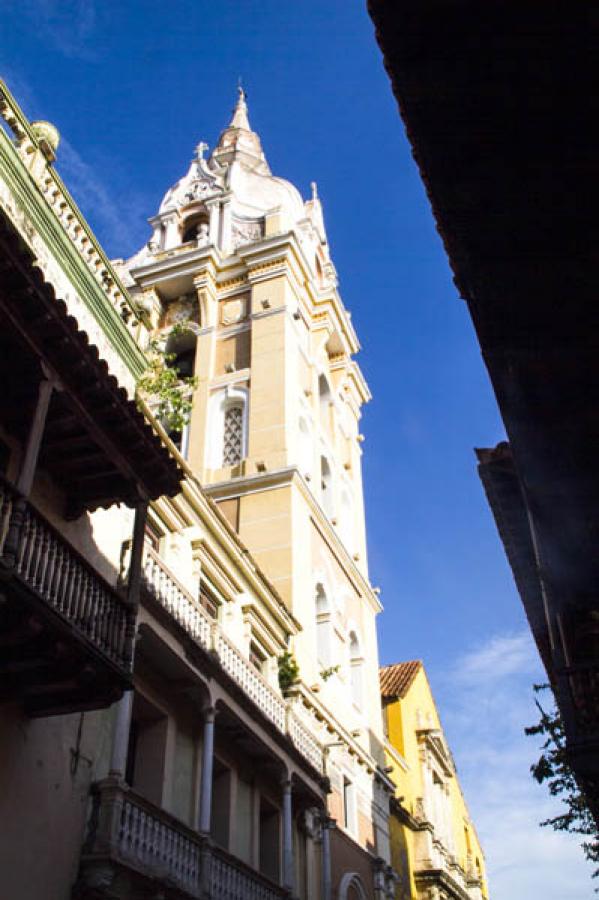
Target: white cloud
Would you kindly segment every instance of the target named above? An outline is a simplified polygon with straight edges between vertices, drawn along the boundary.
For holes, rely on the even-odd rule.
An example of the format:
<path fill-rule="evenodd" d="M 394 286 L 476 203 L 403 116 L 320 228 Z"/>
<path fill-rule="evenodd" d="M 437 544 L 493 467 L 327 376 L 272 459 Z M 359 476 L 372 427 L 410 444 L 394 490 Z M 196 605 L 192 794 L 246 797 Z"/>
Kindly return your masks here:
<path fill-rule="evenodd" d="M 541 828 L 538 822 L 560 812 L 560 801 L 549 797 L 546 787 L 537 785 L 530 773 L 530 766 L 538 754 L 539 746 L 535 738 L 525 737 L 523 729 L 538 720 L 531 684 L 545 680 L 529 631 L 522 633 L 492 636 L 485 644 L 457 660 L 443 685 L 437 691 L 447 736 L 456 760 L 460 780 L 486 856 L 491 900 L 589 900 L 593 896 L 592 867 L 585 863 L 579 837 Z"/>
<path fill-rule="evenodd" d="M 56 49 L 69 58 L 74 58 L 92 61 L 98 57 L 92 42 L 97 20 L 97 14 L 94 0 L 28 0 L 22 8 L 34 22 L 36 27 L 41 33 Z"/>
<path fill-rule="evenodd" d="M 533 672 L 539 668 L 534 657 L 534 647 L 532 639 L 528 632 L 521 632 L 514 634 L 493 636 L 486 644 L 462 657 L 458 662 L 453 676 L 460 681 L 466 681 L 470 679 L 499 682 L 507 676 Z"/>
<path fill-rule="evenodd" d="M 115 244 L 127 245 L 131 238 L 131 229 L 129 221 L 124 216 L 124 210 L 118 207 L 109 193 L 102 179 L 97 176 L 93 168 L 86 162 L 66 139 L 62 138 L 59 149 L 57 164 L 66 185 L 87 218 L 94 219 L 94 227 L 101 226 L 102 230 L 108 233 Z"/>

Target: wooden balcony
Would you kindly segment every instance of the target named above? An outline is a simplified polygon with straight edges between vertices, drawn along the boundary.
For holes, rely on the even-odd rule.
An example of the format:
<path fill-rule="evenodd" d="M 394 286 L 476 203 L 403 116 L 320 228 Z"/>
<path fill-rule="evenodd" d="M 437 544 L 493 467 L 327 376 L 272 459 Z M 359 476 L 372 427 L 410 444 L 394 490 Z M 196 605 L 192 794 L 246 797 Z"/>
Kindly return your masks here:
<path fill-rule="evenodd" d="M 167 900 L 179 900 L 183 897 L 209 900 L 275 900 L 289 896 L 287 891 L 222 849 L 213 845 L 209 839 L 190 828 L 167 812 L 153 805 L 121 783 L 108 779 L 95 786 L 89 832 L 82 856 L 79 878 L 75 890 L 77 900 L 124 899 L 133 896 L 159 896 Z"/>
<path fill-rule="evenodd" d="M 130 683 L 135 612 L 121 597 L 43 516 L 40 512 L 5 479 L 0 479 L 0 612 L 0 701 L 20 700 L 30 715 L 47 715 L 105 707 L 117 700 Z"/>

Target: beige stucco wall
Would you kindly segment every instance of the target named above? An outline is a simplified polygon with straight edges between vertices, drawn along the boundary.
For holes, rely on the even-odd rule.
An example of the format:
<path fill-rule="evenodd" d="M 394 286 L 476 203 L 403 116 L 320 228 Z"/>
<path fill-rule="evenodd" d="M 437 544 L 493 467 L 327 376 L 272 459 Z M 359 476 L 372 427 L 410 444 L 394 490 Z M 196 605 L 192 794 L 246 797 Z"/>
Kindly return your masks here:
<path fill-rule="evenodd" d="M 76 877 L 88 811 L 89 789 L 92 783 L 107 774 L 111 740 L 112 714 L 108 710 L 42 719 L 27 719 L 17 706 L 3 706 L 0 716 L 0 867 L 2 896 L 16 900 L 70 900 L 71 888 Z"/>

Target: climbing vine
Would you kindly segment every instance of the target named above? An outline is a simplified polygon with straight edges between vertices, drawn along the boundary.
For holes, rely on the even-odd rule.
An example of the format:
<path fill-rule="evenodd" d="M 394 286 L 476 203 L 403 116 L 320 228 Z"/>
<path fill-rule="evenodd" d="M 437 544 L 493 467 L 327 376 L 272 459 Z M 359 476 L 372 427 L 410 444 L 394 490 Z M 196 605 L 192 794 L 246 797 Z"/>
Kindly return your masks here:
<path fill-rule="evenodd" d="M 148 367 L 138 381 L 138 393 L 152 405 L 156 416 L 168 432 L 181 432 L 189 422 L 193 403 L 193 393 L 199 381 L 196 376 L 181 376 L 173 364 L 177 354 L 164 352 L 161 341 L 155 339 L 150 342 L 146 355 L 148 359 Z M 191 331 L 184 325 L 176 324 L 169 333 L 169 337 L 183 335 Z"/>
<path fill-rule="evenodd" d="M 542 821 L 541 826 L 550 827 L 557 831 L 564 831 L 585 836 L 582 846 L 585 857 L 591 862 L 599 866 L 599 831 L 591 813 L 587 799 L 572 770 L 567 753 L 564 726 L 556 706 L 548 712 L 536 698 L 535 703 L 540 715 L 538 724 L 525 728 L 525 733 L 530 736 L 541 735 L 544 739 L 539 760 L 531 766 L 531 774 L 539 784 L 546 784 L 551 796 L 559 797 L 565 806 L 565 810 L 561 814 Z M 551 689 L 547 683 L 532 687 L 536 694 Z M 599 867 L 592 874 L 593 879 L 599 877 Z"/>

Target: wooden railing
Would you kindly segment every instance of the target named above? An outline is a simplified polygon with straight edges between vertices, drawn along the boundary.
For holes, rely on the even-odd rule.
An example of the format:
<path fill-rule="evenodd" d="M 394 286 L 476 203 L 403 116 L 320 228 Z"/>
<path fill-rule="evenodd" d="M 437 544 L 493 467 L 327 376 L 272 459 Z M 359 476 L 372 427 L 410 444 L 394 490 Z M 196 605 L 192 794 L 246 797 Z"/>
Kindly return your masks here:
<path fill-rule="evenodd" d="M 137 872 L 141 877 L 166 882 L 193 899 L 209 897 L 213 900 L 274 900 L 288 896 L 288 892 L 225 851 L 212 845 L 211 841 L 166 812 L 135 793 L 122 783 L 108 779 L 97 784 L 94 790 L 94 804 L 87 838 L 83 852 L 81 877 L 85 882 L 87 869 L 100 860 L 108 860 Z"/>
<path fill-rule="evenodd" d="M 190 592 L 178 581 L 155 551 L 146 545 L 142 567 L 145 589 L 201 647 L 214 654 L 224 670 L 244 691 L 268 719 L 282 732 L 286 734 L 296 748 L 319 772 L 323 772 L 323 751 L 320 744 L 292 707 L 268 682 L 226 635 L 216 620 L 210 618 Z"/>
<path fill-rule="evenodd" d="M 43 516 L 40 512 L 5 479 L 0 478 L 0 559 L 5 570 L 20 581 L 32 593 L 42 600 L 84 638 L 120 668 L 131 671 L 136 612 L 119 595 Z"/>

